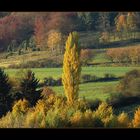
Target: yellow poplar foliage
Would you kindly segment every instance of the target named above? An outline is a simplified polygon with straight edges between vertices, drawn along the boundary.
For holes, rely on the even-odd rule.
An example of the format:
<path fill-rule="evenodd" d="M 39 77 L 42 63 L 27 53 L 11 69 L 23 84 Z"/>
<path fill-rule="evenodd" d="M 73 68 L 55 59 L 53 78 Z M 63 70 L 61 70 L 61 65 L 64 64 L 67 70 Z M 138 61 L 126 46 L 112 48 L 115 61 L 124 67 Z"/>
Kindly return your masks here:
<path fill-rule="evenodd" d="M 80 57 L 80 49 L 78 43 L 78 34 L 77 32 L 73 32 L 71 33 L 70 33 L 66 42 L 65 52 L 64 56 L 63 65 L 63 73 L 62 78 L 65 94 L 67 98 L 67 100 L 69 104 L 73 104 L 74 100 L 76 100 L 78 97 L 79 86 L 81 70 Z"/>
<path fill-rule="evenodd" d="M 137 109 L 139 110 L 136 110 L 133 121 L 132 122 L 134 127 L 140 127 L 140 108 Z"/>

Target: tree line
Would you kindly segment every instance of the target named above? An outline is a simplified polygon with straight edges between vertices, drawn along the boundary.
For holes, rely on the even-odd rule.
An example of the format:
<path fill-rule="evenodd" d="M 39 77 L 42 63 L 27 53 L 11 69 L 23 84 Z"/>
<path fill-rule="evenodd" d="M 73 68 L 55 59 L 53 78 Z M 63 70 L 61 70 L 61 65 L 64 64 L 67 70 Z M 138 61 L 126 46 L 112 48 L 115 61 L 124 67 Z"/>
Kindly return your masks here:
<path fill-rule="evenodd" d="M 139 21 L 140 17 L 140 13 L 138 12 L 38 12 L 40 13 L 32 12 L 14 12 L 8 13 L 10 12 L 6 13 L 1 13 L 0 24 L 0 49 L 3 50 L 12 50 L 13 46 L 20 49 L 25 47 L 25 41 L 30 42 L 31 43 L 27 43 L 28 48 L 34 48 L 34 46 L 40 49 L 49 48 L 51 48 L 53 51 L 55 47 L 59 49 L 61 51 L 63 51 L 63 48 L 61 48 L 66 40 L 66 38 L 70 32 L 74 31 L 83 32 L 91 31 L 96 32 L 100 32 L 100 38 L 105 41 L 109 38 L 106 36 L 114 36 L 114 40 L 118 37 L 121 39 L 134 37 L 134 39 L 136 35 L 136 31 L 138 31 L 140 27 L 140 23 Z"/>
<path fill-rule="evenodd" d="M 112 48 L 107 50 L 106 54 L 108 58 L 109 58 L 111 62 L 119 63 L 134 64 L 139 64 L 140 62 L 140 47 L 129 47 L 125 48 Z"/>

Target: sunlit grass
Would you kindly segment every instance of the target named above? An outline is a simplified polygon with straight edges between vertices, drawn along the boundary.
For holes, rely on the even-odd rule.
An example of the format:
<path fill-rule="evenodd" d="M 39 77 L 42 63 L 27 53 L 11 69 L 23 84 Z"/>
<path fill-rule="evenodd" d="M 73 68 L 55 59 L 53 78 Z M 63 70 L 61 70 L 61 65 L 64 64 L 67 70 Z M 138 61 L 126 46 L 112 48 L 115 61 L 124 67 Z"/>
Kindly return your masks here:
<path fill-rule="evenodd" d="M 116 82 L 97 82 L 82 84 L 80 84 L 80 91 L 79 93 L 80 97 L 84 97 L 89 100 L 91 100 L 100 99 L 105 101 L 110 95 L 110 91 L 111 93 L 110 89 L 112 89 L 113 90 L 118 82 L 114 81 Z M 64 91 L 63 86 L 58 86 L 60 87 L 51 87 L 55 92 L 59 94 L 64 95 Z"/>

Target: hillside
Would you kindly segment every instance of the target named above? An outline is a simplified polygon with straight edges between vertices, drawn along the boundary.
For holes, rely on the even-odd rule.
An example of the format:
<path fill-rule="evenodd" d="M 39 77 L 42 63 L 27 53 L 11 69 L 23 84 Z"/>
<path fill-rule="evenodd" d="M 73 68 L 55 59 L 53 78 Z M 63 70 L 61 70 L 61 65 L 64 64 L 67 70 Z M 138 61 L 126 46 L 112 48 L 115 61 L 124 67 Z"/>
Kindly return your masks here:
<path fill-rule="evenodd" d="M 56 56 L 56 52 L 53 52 L 49 50 L 46 50 L 42 51 L 25 51 L 23 54 L 19 55 L 18 52 L 14 52 L 13 54 L 9 55 L 10 54 L 5 52 L 1 53 L 0 54 L 0 67 L 7 68 L 17 68 L 15 67 L 21 64 L 24 65 L 28 65 L 24 67 L 30 68 L 33 67 L 58 67 L 62 66 L 63 60 L 63 54 L 59 54 L 59 52 Z M 107 48 L 103 49 L 90 49 L 90 53 L 91 51 L 93 54 L 93 58 L 89 61 L 88 62 L 89 64 L 98 65 L 107 65 L 112 63 L 109 59 L 106 54 L 106 51 L 110 48 Z M 118 46 L 118 48 L 128 48 L 133 47 L 131 48 L 139 47 L 140 45 L 140 43 L 136 42 L 135 43 L 131 42 L 131 43 L 128 42 L 125 46 L 123 45 Z M 85 40 L 85 44 L 86 43 L 88 43 L 88 41 L 86 42 L 86 38 Z M 84 39 L 84 36 L 83 36 L 81 40 Z M 90 39 L 90 34 L 89 37 Z M 49 64 L 50 62 L 50 66 Z M 52 62 L 52 66 L 51 65 Z M 86 37 L 87 39 L 87 36 Z M 42 63 L 42 66 L 41 65 Z"/>
<path fill-rule="evenodd" d="M 85 37 L 81 41 L 83 48 L 99 48 L 108 47 L 108 42 L 112 42 L 112 46 L 119 46 L 118 42 L 115 43 L 115 41 L 120 41 L 124 40 L 133 39 L 139 39 L 139 30 L 140 24 L 137 19 L 140 19 L 140 13 L 138 12 L 131 13 L 127 12 L 122 13 L 120 12 L 0 12 L 0 51 L 6 51 L 13 50 L 17 50 L 22 48 L 23 42 L 30 42 L 28 45 L 29 48 L 35 47 L 41 49 L 48 48 L 47 42 L 50 32 L 55 31 L 60 32 L 65 38 L 71 31 L 77 31 L 81 33 L 80 38 Z M 127 27 L 127 31 L 124 27 L 124 24 L 128 25 L 126 24 L 132 25 Z M 122 25 L 121 20 L 122 16 L 124 21 Z M 126 19 L 132 18 L 133 22 Z M 64 39 L 62 39 L 62 40 L 64 44 Z M 129 41 L 133 43 L 133 40 Z M 101 44 L 98 43 L 101 42 Z"/>

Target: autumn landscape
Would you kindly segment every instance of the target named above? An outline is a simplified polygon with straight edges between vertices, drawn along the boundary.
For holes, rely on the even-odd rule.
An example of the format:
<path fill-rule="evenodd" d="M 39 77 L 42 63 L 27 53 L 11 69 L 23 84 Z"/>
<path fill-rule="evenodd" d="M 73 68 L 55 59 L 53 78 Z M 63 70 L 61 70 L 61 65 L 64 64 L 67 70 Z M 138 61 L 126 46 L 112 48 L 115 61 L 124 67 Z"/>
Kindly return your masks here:
<path fill-rule="evenodd" d="M 0 12 L 0 128 L 140 128 L 140 12 Z"/>

